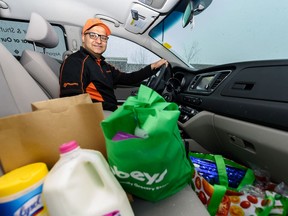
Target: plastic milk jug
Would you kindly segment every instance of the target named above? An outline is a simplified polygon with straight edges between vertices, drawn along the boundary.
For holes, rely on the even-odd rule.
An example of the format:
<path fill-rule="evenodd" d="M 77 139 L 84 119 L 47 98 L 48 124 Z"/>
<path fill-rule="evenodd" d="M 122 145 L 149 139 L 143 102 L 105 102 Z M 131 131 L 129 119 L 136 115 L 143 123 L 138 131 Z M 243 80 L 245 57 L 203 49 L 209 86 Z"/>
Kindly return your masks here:
<path fill-rule="evenodd" d="M 49 215 L 52 216 L 122 216 L 134 216 L 133 212 L 127 196 L 125 192 L 111 171 L 107 162 L 101 152 L 80 148 L 76 141 L 71 141 L 60 146 L 60 158 L 50 171 L 45 179 L 43 189 L 43 193 Z"/>
<path fill-rule="evenodd" d="M 34 163 L 16 169 L 11 171 L 0 177 L 0 216 L 30 216 L 34 215 L 41 216 L 46 216 L 47 212 L 42 199 L 42 192 L 43 184 L 45 177 L 48 173 L 48 169 L 45 163 Z"/>

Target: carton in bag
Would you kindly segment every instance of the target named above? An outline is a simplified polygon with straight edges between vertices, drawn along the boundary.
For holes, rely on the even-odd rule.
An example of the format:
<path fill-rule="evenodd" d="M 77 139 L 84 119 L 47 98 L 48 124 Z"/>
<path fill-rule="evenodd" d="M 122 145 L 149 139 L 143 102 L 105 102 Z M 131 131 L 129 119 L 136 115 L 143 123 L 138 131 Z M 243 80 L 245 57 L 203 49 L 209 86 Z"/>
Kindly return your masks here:
<path fill-rule="evenodd" d="M 32 104 L 32 108 L 33 112 L 8 116 L 0 119 L 0 158 L 4 173 L 25 165 L 36 162 L 41 162 L 46 163 L 49 170 L 54 165 L 59 158 L 58 149 L 61 144 L 71 140 L 76 140 L 84 148 L 98 150 L 106 157 L 106 151 L 105 142 L 100 123 L 104 118 L 103 111 L 101 103 L 93 103 L 87 94 L 82 95 L 41 101 Z"/>

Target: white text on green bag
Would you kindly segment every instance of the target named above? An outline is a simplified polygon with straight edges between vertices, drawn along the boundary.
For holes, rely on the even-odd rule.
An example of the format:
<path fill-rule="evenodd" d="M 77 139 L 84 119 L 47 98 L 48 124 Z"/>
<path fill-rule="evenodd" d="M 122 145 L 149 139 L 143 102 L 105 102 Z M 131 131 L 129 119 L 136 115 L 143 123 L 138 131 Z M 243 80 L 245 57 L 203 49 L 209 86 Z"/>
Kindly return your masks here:
<path fill-rule="evenodd" d="M 137 180 L 142 181 L 142 182 L 147 180 L 146 186 L 147 185 L 151 185 L 154 183 L 158 183 L 162 181 L 167 173 L 167 169 L 166 169 L 161 173 L 156 173 L 152 175 L 149 174 L 149 173 L 138 171 L 132 171 L 131 173 L 127 173 L 119 170 L 118 169 L 116 166 L 112 166 L 114 167 L 111 167 L 112 173 L 118 177 L 118 178 L 125 179 L 131 177 Z"/>

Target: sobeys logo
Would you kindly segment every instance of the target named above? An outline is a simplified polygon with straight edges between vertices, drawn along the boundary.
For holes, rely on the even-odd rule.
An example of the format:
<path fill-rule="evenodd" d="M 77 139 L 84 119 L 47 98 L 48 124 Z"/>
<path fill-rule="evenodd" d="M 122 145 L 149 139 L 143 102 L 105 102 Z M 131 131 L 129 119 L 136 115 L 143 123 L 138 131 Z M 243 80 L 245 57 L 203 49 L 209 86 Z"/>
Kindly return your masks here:
<path fill-rule="evenodd" d="M 129 173 L 124 172 L 119 170 L 118 169 L 116 166 L 112 166 L 114 167 L 110 167 L 112 171 L 113 174 L 119 178 L 124 179 L 131 177 L 142 182 L 145 182 L 146 180 L 146 185 L 151 185 L 154 183 L 158 183 L 162 181 L 167 173 L 167 169 L 166 169 L 161 173 L 155 173 L 151 175 L 149 173 L 138 171 L 133 171 Z"/>

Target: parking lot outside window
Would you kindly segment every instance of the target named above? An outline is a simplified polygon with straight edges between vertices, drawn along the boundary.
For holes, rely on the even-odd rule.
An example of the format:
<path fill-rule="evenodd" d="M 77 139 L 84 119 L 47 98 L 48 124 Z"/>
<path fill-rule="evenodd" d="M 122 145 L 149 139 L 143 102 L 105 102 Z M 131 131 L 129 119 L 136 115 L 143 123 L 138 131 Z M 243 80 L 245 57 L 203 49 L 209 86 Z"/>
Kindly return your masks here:
<path fill-rule="evenodd" d="M 33 44 L 28 42 L 25 40 L 25 36 L 27 31 L 29 22 L 28 22 L 13 20 L 0 19 L 0 41 L 16 58 L 20 58 L 22 54 L 23 50 L 27 49 L 34 50 L 33 45 Z M 46 54 L 60 61 L 62 61 L 62 57 L 63 53 L 67 50 L 65 35 L 64 29 L 61 26 L 52 24 L 53 28 L 55 28 L 59 38 L 59 42 L 58 46 L 52 49 L 45 49 L 45 54 Z M 37 51 L 43 53 L 43 49 L 41 47 L 37 47 Z"/>

